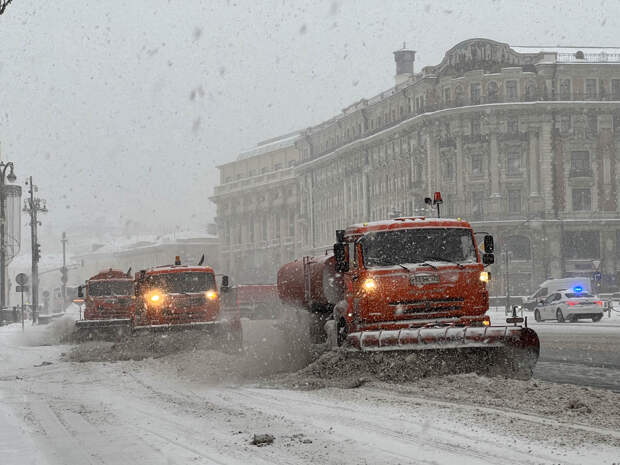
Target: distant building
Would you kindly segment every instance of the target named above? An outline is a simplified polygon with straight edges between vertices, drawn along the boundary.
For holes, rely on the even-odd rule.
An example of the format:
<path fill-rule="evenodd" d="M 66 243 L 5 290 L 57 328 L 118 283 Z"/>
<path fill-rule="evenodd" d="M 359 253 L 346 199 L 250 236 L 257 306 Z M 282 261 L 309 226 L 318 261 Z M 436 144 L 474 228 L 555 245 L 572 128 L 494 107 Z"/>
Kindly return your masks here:
<path fill-rule="evenodd" d="M 334 231 L 354 222 L 387 218 L 396 215 L 430 215 L 422 199 L 438 190 L 444 195 L 444 215 L 470 220 L 477 230 L 495 234 L 499 262 L 493 266 L 493 294 L 505 293 L 503 251 L 509 251 L 511 294 L 525 294 L 547 277 L 590 275 L 599 267 L 604 289 L 620 286 L 620 217 L 619 213 L 620 127 L 620 49 L 597 47 L 516 47 L 486 39 L 471 39 L 453 46 L 439 64 L 414 73 L 415 51 L 396 51 L 396 86 L 374 97 L 354 103 L 337 116 L 296 135 L 294 145 L 300 156 L 299 164 L 285 173 L 286 187 L 298 195 L 286 196 L 286 203 L 263 204 L 264 214 L 290 225 L 294 255 L 321 253 L 335 241 Z M 256 242 L 229 236 L 241 221 L 245 231 L 259 227 L 262 216 L 248 216 L 236 206 L 272 191 L 265 188 L 252 189 L 241 159 L 220 167 L 222 178 L 215 195 L 222 240 L 245 245 L 234 266 L 243 266 L 245 256 L 256 256 L 252 266 L 274 271 L 289 255 L 283 253 L 263 262 Z M 272 228 L 261 239 L 266 244 L 277 238 Z M 296 217 L 293 223 L 281 216 L 285 213 Z M 226 210 L 221 201 L 226 190 Z"/>
<path fill-rule="evenodd" d="M 72 267 L 69 272 L 72 283 L 79 283 L 83 282 L 100 271 L 110 268 L 125 270 L 132 268 L 132 274 L 139 270 L 161 265 L 173 264 L 177 255 L 184 264 L 197 264 L 204 253 L 205 263 L 217 270 L 220 268 L 219 255 L 219 242 L 217 236 L 199 232 L 193 233 L 184 232 L 179 233 L 161 236 L 145 236 L 138 238 L 134 237 L 126 240 L 117 239 L 112 242 L 94 246 L 91 252 L 71 256 Z"/>
<path fill-rule="evenodd" d="M 240 154 L 237 160 L 220 166 L 220 185 L 216 187 L 211 200 L 217 204 L 218 235 L 221 239 L 220 252 L 222 271 L 230 274 L 237 282 L 252 283 L 263 283 L 274 282 L 279 264 L 294 259 L 300 246 L 297 236 L 298 218 L 297 181 L 293 171 L 301 156 L 295 145 L 299 138 L 298 132 L 262 142 L 255 147 Z"/>

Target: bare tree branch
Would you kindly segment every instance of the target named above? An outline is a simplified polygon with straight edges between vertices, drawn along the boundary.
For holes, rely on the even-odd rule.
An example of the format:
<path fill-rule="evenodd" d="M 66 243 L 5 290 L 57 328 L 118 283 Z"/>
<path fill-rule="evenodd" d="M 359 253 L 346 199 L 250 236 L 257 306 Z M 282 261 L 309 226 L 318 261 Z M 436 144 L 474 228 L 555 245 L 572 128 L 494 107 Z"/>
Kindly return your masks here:
<path fill-rule="evenodd" d="M 0 0 L 0 14 L 1 16 L 4 12 L 6 8 L 12 1 L 13 0 Z"/>

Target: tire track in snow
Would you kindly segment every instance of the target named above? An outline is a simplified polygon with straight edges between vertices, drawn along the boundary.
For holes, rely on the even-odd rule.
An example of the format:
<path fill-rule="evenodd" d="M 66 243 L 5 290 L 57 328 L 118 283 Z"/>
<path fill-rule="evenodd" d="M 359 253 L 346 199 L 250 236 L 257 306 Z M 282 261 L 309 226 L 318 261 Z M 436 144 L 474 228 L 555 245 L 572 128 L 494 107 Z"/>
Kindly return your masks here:
<path fill-rule="evenodd" d="M 397 458 L 409 460 L 414 460 L 418 463 L 435 464 L 437 459 L 437 451 L 445 452 L 450 459 L 452 463 L 458 463 L 464 455 L 477 460 L 467 462 L 473 464 L 501 464 L 512 465 L 514 461 L 508 461 L 498 456 L 490 457 L 488 453 L 475 451 L 462 445 L 450 444 L 434 438 L 430 439 L 423 429 L 425 425 L 416 425 L 420 430 L 409 434 L 390 429 L 383 424 L 369 421 L 368 417 L 342 405 L 324 404 L 306 399 L 286 399 L 299 404 L 310 405 L 317 408 L 311 411 L 307 409 L 289 409 L 290 402 L 284 403 L 277 398 L 256 390 L 239 389 L 234 391 L 235 395 L 251 400 L 247 408 L 256 408 L 261 405 L 271 412 L 279 411 L 282 415 L 299 420 L 305 423 L 327 429 L 333 427 L 340 436 L 356 442 L 361 442 L 365 445 Z M 345 418 L 338 414 L 346 411 L 355 415 Z M 412 449 L 406 454 L 395 452 L 395 450 Z M 419 441 L 419 436 L 424 436 L 423 443 L 416 445 L 411 444 Z M 387 449 L 386 444 L 393 446 Z M 452 435 L 455 431 L 448 431 Z"/>

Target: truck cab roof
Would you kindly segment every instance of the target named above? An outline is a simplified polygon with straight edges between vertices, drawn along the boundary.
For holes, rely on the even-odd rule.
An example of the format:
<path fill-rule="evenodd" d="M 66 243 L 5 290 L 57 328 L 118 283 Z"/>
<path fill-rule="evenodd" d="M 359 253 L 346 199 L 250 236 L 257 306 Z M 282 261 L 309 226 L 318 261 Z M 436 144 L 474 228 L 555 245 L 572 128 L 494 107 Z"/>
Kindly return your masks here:
<path fill-rule="evenodd" d="M 189 272 L 193 272 L 214 273 L 213 268 L 208 266 L 178 265 L 166 265 L 162 266 L 153 267 L 144 271 L 145 275 L 167 274 L 172 273 Z"/>
<path fill-rule="evenodd" d="M 460 219 L 438 218 L 414 217 L 401 217 L 390 220 L 387 220 L 353 224 L 346 228 L 345 233 L 345 237 L 358 236 L 373 231 L 382 231 L 398 229 L 421 228 L 462 228 L 471 229 L 471 225 L 466 221 Z"/>
<path fill-rule="evenodd" d="M 95 275 L 91 277 L 88 281 L 104 280 L 133 280 L 133 278 L 125 272 L 115 269 L 109 268 L 111 269 L 101 271 Z"/>

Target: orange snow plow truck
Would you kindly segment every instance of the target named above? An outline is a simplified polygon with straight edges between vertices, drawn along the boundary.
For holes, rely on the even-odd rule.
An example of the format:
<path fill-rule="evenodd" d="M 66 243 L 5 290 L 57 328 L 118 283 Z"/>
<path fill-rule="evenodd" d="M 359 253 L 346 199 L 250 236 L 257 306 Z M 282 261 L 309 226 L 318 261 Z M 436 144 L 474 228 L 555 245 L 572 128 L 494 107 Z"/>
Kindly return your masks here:
<path fill-rule="evenodd" d="M 82 318 L 75 322 L 79 339 L 85 339 L 102 338 L 122 336 L 129 332 L 129 327 L 134 305 L 134 281 L 129 272 L 111 269 L 102 271 L 88 279 L 85 285 L 78 287 L 78 297 L 83 298 L 84 308 Z"/>
<path fill-rule="evenodd" d="M 222 309 L 221 298 L 216 282 L 215 273 L 211 267 L 199 265 L 182 265 L 180 259 L 176 257 L 175 264 L 155 267 L 136 273 L 135 286 L 136 303 L 132 319 L 132 332 L 153 332 L 197 329 L 209 331 L 219 340 L 232 348 L 242 348 L 242 331 L 238 308 Z M 220 292 L 228 292 L 228 277 L 223 276 Z"/>
<path fill-rule="evenodd" d="M 286 264 L 279 269 L 277 280 L 278 292 L 283 303 L 304 308 L 314 316 L 311 334 L 315 340 L 322 338 L 351 351 L 362 352 L 404 353 L 416 351 L 425 351 L 446 360 L 458 359 L 460 354 L 467 354 L 463 361 L 477 360 L 508 376 L 530 377 L 539 355 L 539 338 L 520 317 L 506 319 L 511 325 L 493 326 L 486 314 L 489 307 L 488 282 L 491 274 L 484 268 L 494 262 L 493 237 L 485 234 L 483 252 L 479 248 L 472 228 L 468 222 L 457 219 L 404 217 L 391 220 L 357 224 L 336 232 L 337 241 L 331 254 L 319 257 L 308 257 Z"/>

